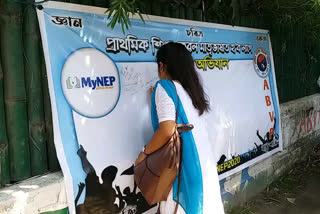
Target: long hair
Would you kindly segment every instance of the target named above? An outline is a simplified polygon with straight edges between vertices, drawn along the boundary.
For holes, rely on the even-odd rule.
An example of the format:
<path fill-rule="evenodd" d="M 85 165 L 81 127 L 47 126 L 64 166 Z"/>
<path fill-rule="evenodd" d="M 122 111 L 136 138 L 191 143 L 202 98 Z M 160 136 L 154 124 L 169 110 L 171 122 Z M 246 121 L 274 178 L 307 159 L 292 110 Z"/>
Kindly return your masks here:
<path fill-rule="evenodd" d="M 197 72 L 195 71 L 194 62 L 190 52 L 186 49 L 184 45 L 177 43 L 171 42 L 162 46 L 158 51 L 156 57 L 158 65 L 161 62 L 167 66 L 167 71 L 171 78 L 175 80 L 179 81 L 190 97 L 195 108 L 199 111 L 199 115 L 202 115 L 206 110 L 206 113 L 210 109 L 206 94 L 205 94 Z"/>

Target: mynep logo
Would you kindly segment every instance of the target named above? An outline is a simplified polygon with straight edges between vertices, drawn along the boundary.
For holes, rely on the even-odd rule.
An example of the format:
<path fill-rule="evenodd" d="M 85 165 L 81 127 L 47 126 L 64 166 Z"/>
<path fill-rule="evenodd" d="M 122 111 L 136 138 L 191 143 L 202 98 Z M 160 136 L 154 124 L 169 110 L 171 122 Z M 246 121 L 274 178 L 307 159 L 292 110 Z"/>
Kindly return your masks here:
<path fill-rule="evenodd" d="M 82 78 L 74 77 L 68 77 L 66 81 L 66 84 L 68 89 L 79 88 L 85 88 L 85 87 L 93 89 L 91 90 L 108 89 L 112 89 L 114 84 L 116 80 L 116 77 L 114 76 L 104 76 L 102 77 L 97 77 L 94 79 L 93 79 L 90 77 L 80 77 Z M 80 78 L 81 80 L 81 85 L 80 82 Z"/>
<path fill-rule="evenodd" d="M 69 76 L 66 82 L 68 90 L 69 89 L 76 88 L 80 88 L 80 82 L 79 78 L 75 77 L 72 78 L 70 77 Z"/>
<path fill-rule="evenodd" d="M 115 107 L 118 101 L 120 93 L 120 89 L 119 74 L 116 66 L 108 56 L 98 50 L 91 48 L 83 48 L 72 53 L 67 59 L 63 67 L 61 78 L 61 84 L 65 98 L 73 110 L 85 117 L 94 118 L 103 117 L 112 111 Z"/>

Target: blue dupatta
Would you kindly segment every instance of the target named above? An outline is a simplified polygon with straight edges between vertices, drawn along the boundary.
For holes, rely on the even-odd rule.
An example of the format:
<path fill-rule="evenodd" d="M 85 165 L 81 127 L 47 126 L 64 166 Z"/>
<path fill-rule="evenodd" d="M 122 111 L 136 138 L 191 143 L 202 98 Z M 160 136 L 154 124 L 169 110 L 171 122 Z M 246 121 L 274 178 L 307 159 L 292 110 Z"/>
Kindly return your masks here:
<path fill-rule="evenodd" d="M 180 189 L 179 194 L 179 203 L 184 210 L 186 214 L 203 214 L 203 187 L 201 167 L 199 158 L 195 142 L 193 136 L 192 131 L 188 131 L 180 134 L 183 139 L 183 152 Z M 158 130 L 159 125 L 155 101 L 155 93 L 159 83 L 164 88 L 170 98 L 175 102 L 176 109 L 178 105 L 178 113 L 177 124 L 185 124 L 189 123 L 182 104 L 179 98 L 177 101 L 176 91 L 175 87 L 171 81 L 164 79 L 157 82 L 151 97 L 151 113 L 152 123 L 154 131 Z M 178 182 L 178 178 L 176 178 L 173 185 L 173 198 L 176 202 L 177 198 Z M 179 105 L 176 104 L 179 102 Z"/>

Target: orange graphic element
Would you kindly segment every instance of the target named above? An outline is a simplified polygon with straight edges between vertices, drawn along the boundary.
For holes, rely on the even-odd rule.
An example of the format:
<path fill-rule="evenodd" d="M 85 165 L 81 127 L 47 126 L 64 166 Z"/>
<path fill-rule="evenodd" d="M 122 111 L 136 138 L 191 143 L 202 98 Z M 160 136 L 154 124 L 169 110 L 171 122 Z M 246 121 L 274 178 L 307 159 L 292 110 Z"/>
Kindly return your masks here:
<path fill-rule="evenodd" d="M 269 116 L 272 123 L 273 121 L 275 116 L 274 115 L 274 111 L 270 112 L 269 111 Z"/>
<path fill-rule="evenodd" d="M 267 87 L 267 90 L 269 90 L 269 86 L 267 80 L 265 78 L 264 83 L 264 89 L 265 91 Z"/>
<path fill-rule="evenodd" d="M 265 96 L 266 104 L 267 106 L 271 106 L 270 96 L 269 98 L 269 96 Z"/>
<path fill-rule="evenodd" d="M 273 136 L 274 132 L 274 128 L 270 128 L 270 132 L 269 130 L 270 136 Z"/>
<path fill-rule="evenodd" d="M 260 56 L 259 54 L 258 61 L 260 64 L 265 58 L 265 56 L 261 54 Z"/>

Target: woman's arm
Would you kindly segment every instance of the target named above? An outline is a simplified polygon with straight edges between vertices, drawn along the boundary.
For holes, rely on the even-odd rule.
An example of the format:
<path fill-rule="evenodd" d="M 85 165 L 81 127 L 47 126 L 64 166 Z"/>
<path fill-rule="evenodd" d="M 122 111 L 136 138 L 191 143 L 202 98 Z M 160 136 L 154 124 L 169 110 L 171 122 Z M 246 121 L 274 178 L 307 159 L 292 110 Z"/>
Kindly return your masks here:
<path fill-rule="evenodd" d="M 154 152 L 162 147 L 172 136 L 175 130 L 176 125 L 175 121 L 176 115 L 175 105 L 173 101 L 168 95 L 164 88 L 159 84 L 156 91 L 155 98 L 156 109 L 159 122 L 159 126 L 158 128 L 146 146 L 144 151 L 139 156 L 136 161 L 136 165 L 145 159 L 146 155 Z M 150 91 L 152 92 L 152 88 Z"/>
<path fill-rule="evenodd" d="M 151 139 L 146 146 L 144 153 L 148 154 L 152 153 L 162 147 L 172 136 L 175 130 L 176 123 L 174 121 L 168 120 L 170 121 L 164 121 L 159 123 L 159 127 Z"/>
<path fill-rule="evenodd" d="M 137 165 L 141 162 L 146 158 L 147 154 L 150 154 L 155 151 L 162 147 L 164 144 L 168 142 L 168 141 L 172 136 L 175 130 L 176 123 L 174 122 L 176 121 L 167 120 L 169 121 L 164 121 L 159 123 L 159 127 L 152 137 L 151 139 L 146 146 L 144 152 L 141 152 L 136 160 L 135 165 Z"/>

